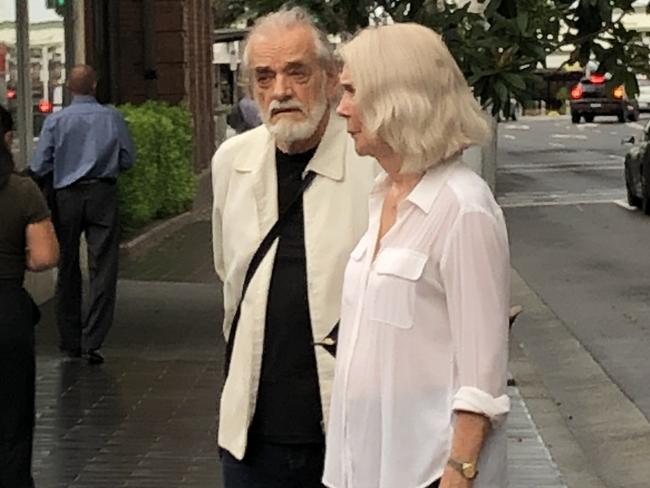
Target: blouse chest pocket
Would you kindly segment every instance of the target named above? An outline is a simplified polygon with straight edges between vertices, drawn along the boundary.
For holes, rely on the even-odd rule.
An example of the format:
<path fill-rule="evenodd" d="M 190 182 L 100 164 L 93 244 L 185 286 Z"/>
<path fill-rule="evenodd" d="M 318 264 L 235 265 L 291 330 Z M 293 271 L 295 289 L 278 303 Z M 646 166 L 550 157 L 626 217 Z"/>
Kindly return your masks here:
<path fill-rule="evenodd" d="M 374 268 L 374 272 L 369 314 L 370 320 L 386 323 L 404 329 L 413 327 L 416 295 L 416 286 L 423 274 L 428 256 L 419 252 L 407 249 L 386 248 L 377 256 Z"/>
<path fill-rule="evenodd" d="M 351 253 L 345 270 L 344 277 L 343 289 L 342 293 L 343 303 L 349 304 L 353 304 L 358 300 L 363 272 L 364 258 L 367 251 L 367 243 L 365 237 L 363 237 Z"/>

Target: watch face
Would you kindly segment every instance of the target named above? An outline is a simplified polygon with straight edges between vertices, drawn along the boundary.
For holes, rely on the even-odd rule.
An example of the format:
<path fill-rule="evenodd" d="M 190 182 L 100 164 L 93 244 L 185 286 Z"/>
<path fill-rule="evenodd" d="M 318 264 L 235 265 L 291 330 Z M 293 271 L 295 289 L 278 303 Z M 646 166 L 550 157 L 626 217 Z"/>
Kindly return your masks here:
<path fill-rule="evenodd" d="M 463 463 L 462 467 L 462 471 L 464 476 L 469 479 L 472 479 L 476 477 L 477 473 L 477 471 L 474 465 L 470 463 Z"/>

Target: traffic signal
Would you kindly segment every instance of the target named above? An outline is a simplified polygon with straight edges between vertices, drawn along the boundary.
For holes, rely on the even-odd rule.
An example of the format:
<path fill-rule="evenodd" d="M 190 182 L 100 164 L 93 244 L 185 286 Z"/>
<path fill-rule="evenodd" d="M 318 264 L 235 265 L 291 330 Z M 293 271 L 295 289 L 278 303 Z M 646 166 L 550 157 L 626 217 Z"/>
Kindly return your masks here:
<path fill-rule="evenodd" d="M 65 0 L 46 0 L 46 8 L 49 9 L 54 9 L 64 7 L 65 4 Z"/>

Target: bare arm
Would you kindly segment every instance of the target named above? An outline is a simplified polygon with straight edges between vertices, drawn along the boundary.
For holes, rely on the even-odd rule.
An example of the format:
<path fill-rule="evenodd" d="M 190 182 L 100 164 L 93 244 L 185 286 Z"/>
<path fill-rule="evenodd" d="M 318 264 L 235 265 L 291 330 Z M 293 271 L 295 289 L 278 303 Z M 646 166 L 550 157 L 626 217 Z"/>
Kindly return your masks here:
<path fill-rule="evenodd" d="M 26 255 L 26 265 L 29 270 L 34 271 L 43 271 L 55 267 L 59 259 L 59 246 L 51 220 L 49 218 L 39 222 L 28 225 L 26 229 L 26 242 L 27 246 Z"/>
<path fill-rule="evenodd" d="M 490 428 L 490 422 L 488 418 L 482 415 L 474 413 L 462 411 L 456 411 L 457 416 L 454 431 L 451 454 L 451 458 L 460 462 L 469 462 L 477 464 L 482 446 Z M 455 469 L 447 465 L 439 488 L 470 488 L 472 485 L 472 481 L 465 478 Z"/>

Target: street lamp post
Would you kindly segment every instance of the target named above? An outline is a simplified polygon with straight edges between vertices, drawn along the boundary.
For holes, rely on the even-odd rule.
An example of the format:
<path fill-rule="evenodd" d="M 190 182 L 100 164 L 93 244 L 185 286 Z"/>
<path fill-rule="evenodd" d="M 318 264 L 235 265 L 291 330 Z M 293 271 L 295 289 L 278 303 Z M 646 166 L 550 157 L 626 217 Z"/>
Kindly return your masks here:
<path fill-rule="evenodd" d="M 29 159 L 33 149 L 33 114 L 32 91 L 30 67 L 29 22 L 28 6 L 25 0 L 16 0 L 16 46 L 18 73 L 17 82 L 17 104 L 19 151 L 19 164 L 24 167 L 29 163 Z"/>

